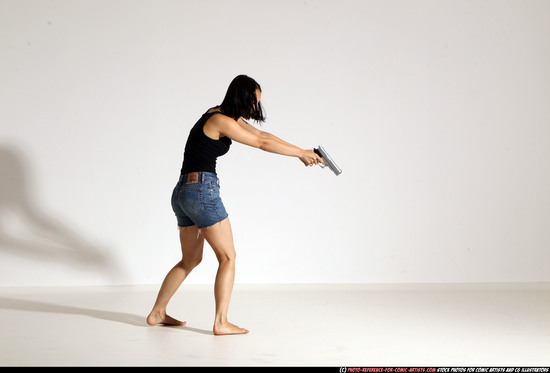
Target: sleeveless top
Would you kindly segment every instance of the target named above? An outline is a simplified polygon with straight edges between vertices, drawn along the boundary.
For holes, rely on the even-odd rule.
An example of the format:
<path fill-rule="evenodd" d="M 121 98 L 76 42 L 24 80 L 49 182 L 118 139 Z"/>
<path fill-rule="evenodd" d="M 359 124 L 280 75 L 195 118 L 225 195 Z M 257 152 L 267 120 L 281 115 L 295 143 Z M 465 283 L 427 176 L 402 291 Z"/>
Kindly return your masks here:
<path fill-rule="evenodd" d="M 184 154 L 184 158 L 181 170 L 181 175 L 193 172 L 210 172 L 216 174 L 216 162 L 218 157 L 226 154 L 229 150 L 232 140 L 226 136 L 216 140 L 208 137 L 204 132 L 204 125 L 209 118 L 217 114 L 221 114 L 221 111 L 205 112 L 190 131 L 185 147 Z"/>

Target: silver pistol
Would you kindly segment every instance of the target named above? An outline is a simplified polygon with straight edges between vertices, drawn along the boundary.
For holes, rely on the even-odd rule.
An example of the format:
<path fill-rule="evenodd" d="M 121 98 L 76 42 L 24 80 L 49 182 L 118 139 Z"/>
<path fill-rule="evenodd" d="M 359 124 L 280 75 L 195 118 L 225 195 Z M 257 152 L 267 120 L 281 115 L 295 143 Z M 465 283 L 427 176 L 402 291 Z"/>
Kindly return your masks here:
<path fill-rule="evenodd" d="M 336 176 L 337 176 L 343 172 L 329 155 L 323 147 L 319 145 L 319 147 L 318 148 L 314 148 L 315 153 L 316 153 L 322 158 L 326 165 L 328 167 L 333 171 Z M 320 162 L 319 164 L 323 169 L 324 167 Z"/>

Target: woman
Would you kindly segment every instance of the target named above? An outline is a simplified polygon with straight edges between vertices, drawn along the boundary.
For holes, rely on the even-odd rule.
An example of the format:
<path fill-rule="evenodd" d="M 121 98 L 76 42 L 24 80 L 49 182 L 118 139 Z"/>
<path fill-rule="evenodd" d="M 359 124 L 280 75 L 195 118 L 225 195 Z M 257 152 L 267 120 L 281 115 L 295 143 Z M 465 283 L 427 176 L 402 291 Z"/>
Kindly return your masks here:
<path fill-rule="evenodd" d="M 216 174 L 216 158 L 226 153 L 234 141 L 269 152 L 298 158 L 308 167 L 324 161 L 312 150 L 305 150 L 285 142 L 274 135 L 258 130 L 243 119 L 252 119 L 259 122 L 265 121 L 260 101 L 261 97 L 261 87 L 254 79 L 241 74 L 232 81 L 221 105 L 208 110 L 191 129 L 185 148 L 183 164 L 180 177 L 172 196 L 172 206 L 177 218 L 183 259 L 171 269 L 164 280 L 153 308 L 147 319 L 148 325 L 184 325 L 185 323 L 168 316 L 166 310 L 169 301 L 191 270 L 201 262 L 203 250 L 204 240 L 212 247 L 219 263 L 214 289 L 215 301 L 215 318 L 212 332 L 216 335 L 235 334 L 245 334 L 249 331 L 229 323 L 227 319 L 228 308 L 233 287 L 235 271 L 235 252 L 231 228 L 228 215 L 219 196 L 219 181 Z"/>

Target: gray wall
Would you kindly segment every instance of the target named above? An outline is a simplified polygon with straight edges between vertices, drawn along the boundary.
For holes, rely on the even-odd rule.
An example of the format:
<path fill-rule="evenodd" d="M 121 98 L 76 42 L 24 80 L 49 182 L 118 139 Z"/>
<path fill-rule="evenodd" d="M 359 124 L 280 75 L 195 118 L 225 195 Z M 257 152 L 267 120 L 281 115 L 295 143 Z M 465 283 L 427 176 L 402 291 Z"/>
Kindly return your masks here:
<path fill-rule="evenodd" d="M 262 152 L 236 143 L 218 163 L 224 201 L 231 218 L 237 251 L 237 283 L 505 282 L 549 281 L 550 245 L 550 32 L 549 1 L 242 1 L 95 0 L 0 1 L 0 165 L 0 285 L 94 285 L 159 283 L 180 256 L 176 224 L 168 199 L 177 180 L 187 132 L 204 111 L 221 102 L 231 78 L 244 72 L 260 82 L 268 120 L 261 128 L 306 149 L 323 144 L 344 171 L 339 177 L 319 168 L 305 168 L 298 160 Z M 203 264 L 187 279 L 189 283 L 212 283 L 217 265 L 213 252 L 206 248 Z"/>

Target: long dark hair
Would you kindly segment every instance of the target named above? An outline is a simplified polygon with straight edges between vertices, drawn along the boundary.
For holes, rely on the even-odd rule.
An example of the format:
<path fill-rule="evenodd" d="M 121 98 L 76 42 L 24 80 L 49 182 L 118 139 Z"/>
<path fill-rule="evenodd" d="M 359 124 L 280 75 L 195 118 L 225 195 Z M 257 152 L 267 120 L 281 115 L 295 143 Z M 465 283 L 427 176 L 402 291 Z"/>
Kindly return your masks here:
<path fill-rule="evenodd" d="M 229 86 L 223 101 L 220 107 L 221 112 L 226 115 L 237 120 L 241 117 L 245 119 L 252 119 L 258 122 L 265 122 L 265 117 L 260 102 L 257 101 L 256 92 L 257 88 L 261 92 L 261 86 L 253 79 L 245 75 L 239 75 L 233 79 Z"/>

